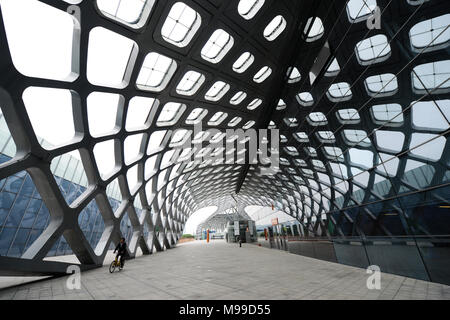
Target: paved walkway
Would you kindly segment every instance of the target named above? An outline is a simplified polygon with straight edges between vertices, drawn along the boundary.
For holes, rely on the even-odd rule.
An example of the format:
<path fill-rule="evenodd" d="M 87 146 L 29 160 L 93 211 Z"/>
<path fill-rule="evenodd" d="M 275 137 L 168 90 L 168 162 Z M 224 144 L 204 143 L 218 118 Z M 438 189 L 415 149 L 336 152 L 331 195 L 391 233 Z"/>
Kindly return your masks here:
<path fill-rule="evenodd" d="M 69 290 L 66 286 L 67 277 L 47 280 L 0 290 L 0 299 L 190 299 L 351 299 L 450 299 L 450 287 L 444 285 L 388 274 L 381 274 L 381 290 L 368 290 L 365 283 L 369 275 L 362 269 L 323 261 L 288 253 L 283 251 L 269 249 L 246 243 L 240 248 L 235 244 L 228 244 L 221 240 L 215 240 L 208 244 L 204 240 L 186 243 L 164 252 L 138 258 L 127 262 L 124 270 L 110 274 L 107 267 L 84 272 L 81 278 L 82 286 L 80 290 Z"/>

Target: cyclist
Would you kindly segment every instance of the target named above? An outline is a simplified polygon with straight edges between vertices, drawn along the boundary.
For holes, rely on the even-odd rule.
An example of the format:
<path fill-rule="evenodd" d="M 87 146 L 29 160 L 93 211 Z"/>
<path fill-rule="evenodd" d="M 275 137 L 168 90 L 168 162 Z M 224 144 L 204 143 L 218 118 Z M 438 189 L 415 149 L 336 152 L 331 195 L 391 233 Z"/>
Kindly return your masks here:
<path fill-rule="evenodd" d="M 126 253 L 126 244 L 125 239 L 123 236 L 120 240 L 113 253 L 116 253 L 117 250 L 116 260 L 117 259 L 120 257 L 120 269 L 122 269 L 124 265 L 124 257 Z"/>

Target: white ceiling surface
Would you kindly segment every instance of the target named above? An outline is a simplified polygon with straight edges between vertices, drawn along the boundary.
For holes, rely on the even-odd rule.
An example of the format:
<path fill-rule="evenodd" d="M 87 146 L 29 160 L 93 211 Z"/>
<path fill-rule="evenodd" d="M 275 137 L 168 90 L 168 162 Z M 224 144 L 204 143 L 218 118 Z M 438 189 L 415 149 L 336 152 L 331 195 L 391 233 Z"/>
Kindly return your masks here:
<path fill-rule="evenodd" d="M 197 226 L 202 223 L 207 219 L 214 213 L 215 213 L 218 208 L 219 207 L 213 206 L 209 206 L 198 210 L 191 215 L 186 222 L 183 234 L 195 234 L 196 232 Z"/>
<path fill-rule="evenodd" d="M 272 224 L 271 219 L 278 218 L 278 222 L 281 223 L 293 221 L 296 221 L 296 219 L 282 211 L 281 211 L 276 208 L 272 209 L 271 207 L 253 206 L 249 206 L 245 208 L 246 213 L 254 220 L 257 226 L 263 226 Z"/>

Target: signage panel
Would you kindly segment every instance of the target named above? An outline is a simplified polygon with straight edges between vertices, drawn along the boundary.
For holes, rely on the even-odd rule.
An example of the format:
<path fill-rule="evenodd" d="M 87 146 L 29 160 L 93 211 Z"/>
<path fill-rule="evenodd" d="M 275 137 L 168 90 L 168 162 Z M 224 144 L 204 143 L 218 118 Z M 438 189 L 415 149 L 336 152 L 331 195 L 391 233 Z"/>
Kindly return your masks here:
<path fill-rule="evenodd" d="M 248 221 L 248 226 L 250 234 L 251 235 L 253 235 L 253 228 L 254 230 L 253 225 L 253 221 L 251 220 Z"/>
<path fill-rule="evenodd" d="M 234 233 L 235 237 L 236 235 L 240 235 L 239 230 L 239 221 L 234 221 Z"/>

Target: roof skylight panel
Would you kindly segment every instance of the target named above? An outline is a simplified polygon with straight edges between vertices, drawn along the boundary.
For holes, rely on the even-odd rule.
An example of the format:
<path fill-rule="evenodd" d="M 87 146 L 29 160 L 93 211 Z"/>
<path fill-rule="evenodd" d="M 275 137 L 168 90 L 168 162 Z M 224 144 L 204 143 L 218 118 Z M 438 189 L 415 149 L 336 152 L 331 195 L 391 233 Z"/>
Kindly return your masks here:
<path fill-rule="evenodd" d="M 332 131 L 318 131 L 317 134 L 318 137 L 321 142 L 326 143 L 331 143 L 335 142 L 335 137 Z"/>
<path fill-rule="evenodd" d="M 296 156 L 299 155 L 297 148 L 296 148 L 293 146 L 287 146 L 284 148 L 286 152 L 292 156 Z"/>
<path fill-rule="evenodd" d="M 105 141 L 95 144 L 93 150 L 94 156 L 101 178 L 104 179 L 108 178 L 112 172 L 115 166 L 114 151 L 115 146 L 114 145 L 114 140 L 113 139 Z M 108 159 L 108 161 L 104 160 Z"/>
<path fill-rule="evenodd" d="M 279 15 L 278 15 L 268 24 L 264 30 L 263 34 L 265 38 L 269 41 L 272 41 L 276 39 L 285 29 L 287 25 L 287 23 L 283 16 Z"/>
<path fill-rule="evenodd" d="M 428 1 L 431 1 L 429 0 L 407 0 L 407 2 L 409 5 L 416 6 L 420 5 Z"/>
<path fill-rule="evenodd" d="M 140 133 L 142 134 L 136 134 L 127 136 L 124 141 L 123 146 L 124 144 L 124 156 L 125 164 L 128 165 L 137 160 L 141 158 L 144 155 L 140 152 L 140 148 L 143 137 L 144 139 L 144 134 Z"/>
<path fill-rule="evenodd" d="M 363 40 L 357 43 L 355 49 L 359 63 L 362 65 L 368 65 L 381 62 L 386 60 L 390 57 L 391 53 L 391 48 L 388 41 L 387 36 L 380 34 L 371 37 Z"/>
<path fill-rule="evenodd" d="M 117 21 L 131 27 L 136 29 L 140 28 L 144 26 L 148 18 L 155 0 L 97 0 L 97 5 L 102 14 L 109 18 Z"/>
<path fill-rule="evenodd" d="M 409 145 L 410 150 L 409 153 L 417 157 L 427 161 L 438 161 L 441 157 L 447 141 L 445 137 L 434 134 L 418 133 L 413 133 L 411 138 L 410 147 Z"/>
<path fill-rule="evenodd" d="M 137 192 L 136 188 L 138 184 L 138 166 L 137 164 L 127 170 L 126 176 L 129 189 L 130 193 L 134 194 L 133 195 Z"/>
<path fill-rule="evenodd" d="M 235 62 L 232 67 L 234 71 L 238 73 L 242 73 L 247 70 L 254 61 L 255 58 L 254 57 L 250 52 L 244 52 Z"/>
<path fill-rule="evenodd" d="M 270 67 L 266 66 L 265 66 L 259 70 L 255 75 L 253 78 L 253 82 L 254 81 L 257 83 L 261 83 L 269 77 L 272 72 L 272 70 Z"/>
<path fill-rule="evenodd" d="M 152 133 L 149 139 L 147 147 L 147 155 L 149 155 L 153 154 L 162 150 L 164 146 L 163 141 L 166 135 L 167 131 L 165 130 L 159 130 L 161 131 L 156 131 Z"/>
<path fill-rule="evenodd" d="M 348 174 L 347 167 L 343 164 L 334 163 L 330 162 L 329 165 L 330 168 L 334 176 L 335 176 L 346 179 L 348 178 Z"/>
<path fill-rule="evenodd" d="M 194 124 L 199 122 L 205 117 L 208 112 L 206 109 L 200 108 L 196 108 L 194 109 L 193 109 L 187 118 L 186 121 L 187 124 Z"/>
<path fill-rule="evenodd" d="M 356 166 L 367 170 L 368 169 L 372 168 L 374 164 L 373 155 L 372 151 L 358 149 L 356 148 L 350 148 L 348 152 L 348 153 L 350 157 L 350 162 L 351 164 Z"/>
<path fill-rule="evenodd" d="M 142 90 L 149 91 L 158 92 L 164 90 L 171 78 L 175 72 L 177 67 L 177 63 L 172 59 L 163 55 L 159 54 L 155 52 L 150 52 L 146 57 L 143 64 L 138 76 L 136 83 L 137 87 Z"/>
<path fill-rule="evenodd" d="M 376 8 L 377 4 L 376 0 L 349 0 L 347 4 L 347 12 L 349 20 L 349 21 L 353 23 L 362 21 L 367 19 L 372 13 L 375 8 Z"/>
<path fill-rule="evenodd" d="M 289 166 L 290 164 L 290 162 L 285 158 L 280 157 L 280 163 L 285 166 Z"/>
<path fill-rule="evenodd" d="M 338 110 L 336 114 L 339 121 L 344 124 L 352 124 L 359 123 L 360 121 L 360 117 L 358 111 L 355 109 L 341 109 L 343 110 Z"/>
<path fill-rule="evenodd" d="M 197 144 L 202 142 L 206 140 L 206 139 L 210 134 L 210 132 L 205 131 L 201 131 L 196 134 L 191 142 Z"/>
<path fill-rule="evenodd" d="M 350 100 L 352 97 L 352 92 L 349 84 L 345 82 L 340 82 L 342 83 L 336 83 L 331 85 L 327 92 L 327 95 L 330 101 L 337 102 Z"/>
<path fill-rule="evenodd" d="M 145 178 L 145 180 L 147 180 L 153 176 L 157 171 L 155 167 L 157 158 L 157 155 L 156 155 L 147 159 L 144 166 Z"/>
<path fill-rule="evenodd" d="M 122 95 L 103 92 L 93 92 L 88 95 L 86 100 L 89 129 L 90 133 L 93 137 L 97 137 L 116 133 L 121 128 L 116 123 L 119 106 L 123 108 L 124 100 Z"/>
<path fill-rule="evenodd" d="M 239 104 L 246 98 L 247 94 L 245 92 L 241 91 L 239 91 L 231 98 L 229 102 L 233 105 L 237 105 Z"/>
<path fill-rule="evenodd" d="M 184 172 L 185 172 L 192 170 L 197 164 L 198 166 L 198 162 L 196 161 L 190 161 L 186 166 L 184 170 Z M 186 188 L 187 188 L 187 187 L 186 183 L 183 187 L 183 189 Z"/>
<path fill-rule="evenodd" d="M 333 59 L 333 60 L 326 71 L 324 75 L 328 77 L 336 76 L 340 71 L 340 67 L 338 62 L 336 58 Z"/>
<path fill-rule="evenodd" d="M 169 147 L 175 147 L 181 144 L 191 133 L 191 132 L 185 129 L 177 129 L 172 135 L 170 142 Z"/>
<path fill-rule="evenodd" d="M 314 100 L 312 95 L 308 92 L 303 92 L 296 95 L 296 99 L 299 104 L 303 106 L 311 106 L 314 104 Z"/>
<path fill-rule="evenodd" d="M 173 164 L 176 159 L 174 158 L 175 156 L 175 150 L 173 149 L 165 152 L 161 160 L 160 166 L 160 170 L 164 169 L 168 167 Z M 165 172 L 161 172 L 158 179 L 158 190 L 160 190 L 163 186 L 165 184 L 164 180 Z"/>
<path fill-rule="evenodd" d="M 208 122 L 208 125 L 212 126 L 217 125 L 219 125 L 228 115 L 229 114 L 219 111 L 214 114 Z"/>
<path fill-rule="evenodd" d="M 128 85 L 137 55 L 138 48 L 135 42 L 117 33 L 101 27 L 94 27 L 89 34 L 89 40 L 87 64 L 87 78 L 89 82 L 95 85 L 104 86 L 123 89 Z"/>
<path fill-rule="evenodd" d="M 412 27 L 409 33 L 412 48 L 416 51 L 421 51 L 426 47 L 425 51 L 431 51 L 440 49 L 444 47 L 448 46 L 450 38 L 450 30 L 449 26 L 450 14 L 446 14 L 427 20 L 418 23 Z"/>
<path fill-rule="evenodd" d="M 255 121 L 251 120 L 247 122 L 246 122 L 242 128 L 246 130 L 247 129 L 251 128 L 255 123 Z"/>
<path fill-rule="evenodd" d="M 283 119 L 287 126 L 288 125 L 290 127 L 295 127 L 299 125 L 299 124 L 298 120 L 294 117 L 288 117 Z"/>
<path fill-rule="evenodd" d="M 223 140 L 226 136 L 226 133 L 222 132 L 218 132 L 211 137 L 209 142 L 213 144 L 223 141 Z"/>
<path fill-rule="evenodd" d="M 265 1 L 263 0 L 240 0 L 240 1 L 238 5 L 238 12 L 244 19 L 249 20 L 253 18 L 261 8 L 263 5 Z"/>
<path fill-rule="evenodd" d="M 371 143 L 369 138 L 368 137 L 366 132 L 362 130 L 355 130 L 351 129 L 347 130 L 347 129 L 343 131 L 344 138 L 345 138 L 348 144 L 353 145 L 370 146 Z"/>
<path fill-rule="evenodd" d="M 313 171 L 309 169 L 301 169 L 302 173 L 307 176 L 314 177 L 314 171 Z"/>
<path fill-rule="evenodd" d="M 128 108 L 125 127 L 127 131 L 133 131 L 141 129 L 146 129 L 150 126 L 150 122 L 159 104 L 159 100 L 152 98 L 144 97 L 140 97 L 136 96 L 131 99 L 129 103 Z"/>
<path fill-rule="evenodd" d="M 306 35 L 306 41 L 308 42 L 312 42 L 321 38 L 324 33 L 324 27 L 322 21 L 319 17 L 310 17 L 308 20 L 304 30 L 304 34 Z"/>
<path fill-rule="evenodd" d="M 299 71 L 296 67 L 291 67 L 288 72 L 289 74 L 288 81 L 286 82 L 291 83 L 295 83 L 301 80 L 301 75 Z"/>
<path fill-rule="evenodd" d="M 210 37 L 207 42 L 204 46 L 201 51 L 201 56 L 203 59 L 212 63 L 219 63 L 228 52 L 234 44 L 234 39 L 232 36 L 222 29 L 217 29 Z"/>
<path fill-rule="evenodd" d="M 375 169 L 377 173 L 379 173 L 384 176 L 388 176 L 395 177 L 397 173 L 398 167 L 400 162 L 398 158 L 386 153 L 378 153 L 379 158 L 378 162 L 383 162 L 383 164 L 378 165 Z"/>
<path fill-rule="evenodd" d="M 297 141 L 302 142 L 309 142 L 309 140 L 308 135 L 304 132 L 297 132 L 293 134 L 294 137 Z"/>
<path fill-rule="evenodd" d="M 179 156 L 177 160 L 179 162 L 183 162 L 191 159 L 191 156 L 194 152 L 195 151 L 191 148 L 185 148 L 187 149 L 183 149 Z"/>
<path fill-rule="evenodd" d="M 311 161 L 313 165 L 316 168 L 314 169 L 320 170 L 324 170 L 325 168 L 325 166 L 322 161 L 314 159 Z"/>
<path fill-rule="evenodd" d="M 434 101 L 416 101 L 412 103 L 412 117 L 411 115 L 412 123 L 412 127 L 417 130 L 438 131 L 443 131 L 448 130 L 450 126 L 449 122 L 450 118 L 450 100 L 436 100 Z"/>
<path fill-rule="evenodd" d="M 341 149 L 338 147 L 334 147 L 327 146 L 323 147 L 323 149 L 325 151 L 325 155 L 330 159 L 342 161 L 344 161 L 344 156 Z"/>
<path fill-rule="evenodd" d="M 189 44 L 195 34 L 198 30 L 201 24 L 201 16 L 194 10 L 192 8 L 181 2 L 177 2 L 172 7 L 163 25 L 161 32 L 163 39 L 168 42 L 179 47 L 184 47 Z"/>
<path fill-rule="evenodd" d="M 253 100 L 252 100 L 247 107 L 247 109 L 252 110 L 256 109 L 258 107 L 262 104 L 262 100 L 258 98 L 257 98 Z"/>
<path fill-rule="evenodd" d="M 402 151 L 404 142 L 405 141 L 405 137 L 404 133 L 396 131 L 377 130 L 374 136 L 377 147 L 377 149 L 384 152 L 397 153 Z"/>
<path fill-rule="evenodd" d="M 79 69 L 78 60 L 79 52 L 79 32 L 74 32 L 80 28 L 71 15 L 64 11 L 38 1 L 10 1 L 1 1 L 1 6 L 6 36 L 13 64 L 16 69 L 25 76 L 65 81 L 73 81 L 78 77 Z"/>
<path fill-rule="evenodd" d="M 39 140 L 44 139 L 41 144 L 44 148 L 48 149 L 74 142 L 76 135 L 73 113 L 74 108 L 78 108 L 73 104 L 73 100 L 80 100 L 73 97 L 74 93 L 66 89 L 61 89 L 38 87 L 29 87 L 22 93 L 22 98 L 35 135 Z M 114 105 L 113 103 L 110 113 L 114 114 Z M 114 124 L 112 124 L 111 131 L 114 127 Z"/>
<path fill-rule="evenodd" d="M 190 71 L 186 72 L 176 88 L 176 92 L 181 95 L 185 95 L 190 96 L 194 95 L 204 82 L 206 77 L 202 74 L 198 72 L 194 71 Z"/>
<path fill-rule="evenodd" d="M 220 100 L 226 93 L 230 88 L 230 85 L 222 81 L 217 81 L 211 87 L 205 95 L 205 100 L 215 101 L 215 102 Z"/>
<path fill-rule="evenodd" d="M 282 110 L 286 108 L 286 104 L 283 99 L 280 99 L 278 102 L 276 109 L 277 110 Z"/>
<path fill-rule="evenodd" d="M 228 124 L 228 126 L 233 127 L 237 125 L 242 119 L 241 117 L 237 117 L 237 116 L 233 118 Z"/>
<path fill-rule="evenodd" d="M 425 93 L 428 91 L 433 91 L 433 93 L 438 93 L 447 92 L 450 87 L 450 60 L 443 60 L 419 65 L 414 68 L 412 74 L 413 90 L 419 93 Z"/>
<path fill-rule="evenodd" d="M 175 124 L 181 116 L 184 111 L 187 107 L 181 103 L 169 102 L 164 105 L 164 106 L 161 112 L 157 121 L 157 125 L 160 126 L 166 126 Z"/>
<path fill-rule="evenodd" d="M 308 115 L 307 120 L 311 125 L 316 126 L 326 125 L 328 122 L 326 116 L 321 112 L 313 112 Z"/>
<path fill-rule="evenodd" d="M 317 152 L 315 148 L 311 147 L 304 147 L 305 152 L 310 156 L 313 157 L 317 157 Z"/>
<path fill-rule="evenodd" d="M 397 104 L 383 104 L 377 105 L 372 106 L 371 111 L 374 123 L 381 125 L 398 125 L 403 123 L 403 118 L 402 109 L 401 105 Z"/>
<path fill-rule="evenodd" d="M 398 86 L 397 77 L 393 74 L 387 73 L 389 74 L 384 74 L 367 77 L 365 81 L 365 85 L 369 95 L 373 97 L 378 97 L 389 96 L 394 94 L 398 91 Z"/>

